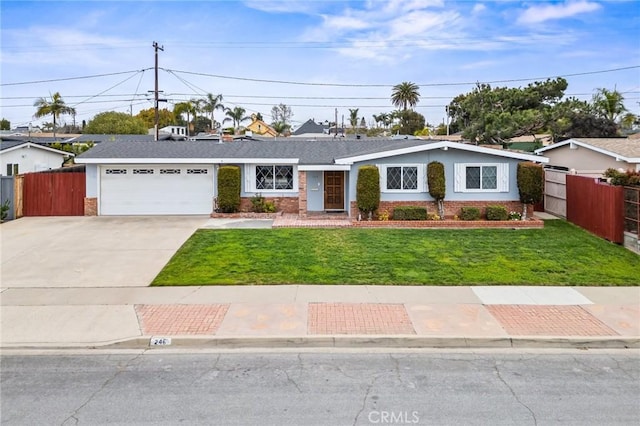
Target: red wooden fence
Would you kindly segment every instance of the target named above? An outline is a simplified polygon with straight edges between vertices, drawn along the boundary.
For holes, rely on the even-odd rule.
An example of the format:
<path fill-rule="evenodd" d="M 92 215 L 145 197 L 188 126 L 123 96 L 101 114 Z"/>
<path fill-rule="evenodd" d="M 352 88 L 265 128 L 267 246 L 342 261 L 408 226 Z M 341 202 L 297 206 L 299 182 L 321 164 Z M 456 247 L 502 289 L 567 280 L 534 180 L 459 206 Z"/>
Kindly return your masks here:
<path fill-rule="evenodd" d="M 620 244 L 624 242 L 623 188 L 599 182 L 595 178 L 573 175 L 567 175 L 566 180 L 567 214 L 567 220 L 607 240 Z"/>
<path fill-rule="evenodd" d="M 29 173 L 24 175 L 23 192 L 23 216 L 84 216 L 85 180 L 85 173 Z"/>

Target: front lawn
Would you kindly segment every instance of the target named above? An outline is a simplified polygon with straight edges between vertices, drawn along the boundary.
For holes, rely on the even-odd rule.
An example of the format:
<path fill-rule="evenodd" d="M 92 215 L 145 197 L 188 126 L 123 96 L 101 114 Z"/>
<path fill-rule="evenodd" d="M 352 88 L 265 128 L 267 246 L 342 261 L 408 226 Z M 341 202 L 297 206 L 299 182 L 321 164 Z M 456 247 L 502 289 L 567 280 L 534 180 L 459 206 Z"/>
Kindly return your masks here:
<path fill-rule="evenodd" d="M 545 228 L 540 230 L 481 229 L 469 230 L 425 229 L 263 229 L 199 230 L 183 245 L 155 279 L 151 285 L 303 284 L 459 285 L 488 284 L 587 285 L 640 285 L 640 257 L 620 246 L 612 244 L 564 221 L 545 221 Z"/>

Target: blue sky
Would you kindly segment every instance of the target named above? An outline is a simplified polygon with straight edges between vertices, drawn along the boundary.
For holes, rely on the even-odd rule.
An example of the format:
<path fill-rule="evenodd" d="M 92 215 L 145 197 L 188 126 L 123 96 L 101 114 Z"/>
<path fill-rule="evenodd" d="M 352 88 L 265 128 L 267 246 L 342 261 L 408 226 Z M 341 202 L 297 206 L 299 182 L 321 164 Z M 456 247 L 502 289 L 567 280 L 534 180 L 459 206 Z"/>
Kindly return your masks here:
<path fill-rule="evenodd" d="M 420 85 L 421 100 L 417 108 L 432 125 L 443 122 L 446 106 L 454 96 L 471 91 L 475 82 L 495 82 L 493 86 L 523 86 L 536 79 L 566 75 L 570 85 L 566 93 L 589 100 L 597 87 L 623 91 L 629 111 L 640 114 L 640 4 L 637 0 L 495 1 L 396 0 L 380 1 L 247 1 L 74 1 L 1 1 L 1 115 L 15 126 L 42 122 L 33 118 L 35 99 L 57 92 L 78 111 L 76 121 L 89 120 L 97 113 L 110 110 L 129 112 L 152 107 L 154 53 L 151 42 L 156 41 L 165 48 L 159 55 L 159 84 L 169 109 L 177 102 L 211 93 L 223 95 L 225 106 L 242 106 L 250 113 L 260 111 L 269 122 L 271 107 L 281 102 L 292 106 L 294 125 L 313 117 L 317 121 L 332 120 L 337 107 L 339 120 L 355 107 L 369 123 L 372 114 L 391 111 L 391 86 L 407 80 Z M 96 78 L 67 79 L 114 73 Z"/>

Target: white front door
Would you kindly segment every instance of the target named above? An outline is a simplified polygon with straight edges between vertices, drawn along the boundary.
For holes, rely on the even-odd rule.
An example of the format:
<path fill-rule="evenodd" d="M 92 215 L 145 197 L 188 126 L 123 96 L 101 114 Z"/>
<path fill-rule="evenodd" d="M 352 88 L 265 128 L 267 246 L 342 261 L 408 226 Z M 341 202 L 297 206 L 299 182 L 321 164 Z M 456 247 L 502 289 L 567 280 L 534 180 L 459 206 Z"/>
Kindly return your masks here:
<path fill-rule="evenodd" d="M 100 167 L 100 196 L 99 205 L 100 215 L 150 215 L 193 214 L 209 214 L 213 212 L 214 177 L 214 169 L 212 165 L 110 165 Z"/>

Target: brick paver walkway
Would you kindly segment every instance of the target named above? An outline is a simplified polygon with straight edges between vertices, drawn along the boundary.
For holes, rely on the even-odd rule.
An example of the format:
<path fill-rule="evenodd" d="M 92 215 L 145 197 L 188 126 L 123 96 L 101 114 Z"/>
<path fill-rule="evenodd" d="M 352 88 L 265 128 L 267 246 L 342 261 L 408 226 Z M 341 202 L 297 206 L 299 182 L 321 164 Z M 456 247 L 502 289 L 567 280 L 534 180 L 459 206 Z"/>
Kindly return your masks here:
<path fill-rule="evenodd" d="M 614 336 L 619 334 L 579 306 L 562 306 L 512 305 L 486 305 L 487 310 L 500 322 L 509 335 L 578 336 Z"/>
<path fill-rule="evenodd" d="M 321 216 L 317 217 L 313 217 L 301 218 L 297 215 L 291 214 L 283 214 L 283 215 L 276 216 L 271 228 L 286 228 L 290 227 L 299 228 L 335 228 L 348 227 L 352 226 L 351 220 L 349 218 L 340 216 L 334 218 Z"/>
<path fill-rule="evenodd" d="M 161 334 L 166 335 L 212 335 L 216 333 L 229 308 L 229 304 L 214 304 L 212 305 L 136 305 L 135 309 L 142 332 L 145 335 Z"/>
<path fill-rule="evenodd" d="M 308 334 L 324 335 L 343 334 L 379 334 L 383 335 L 398 334 L 416 334 L 403 304 L 369 304 L 347 303 L 310 303 L 308 307 Z"/>

